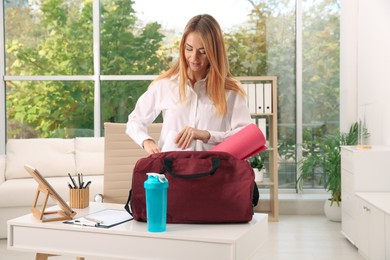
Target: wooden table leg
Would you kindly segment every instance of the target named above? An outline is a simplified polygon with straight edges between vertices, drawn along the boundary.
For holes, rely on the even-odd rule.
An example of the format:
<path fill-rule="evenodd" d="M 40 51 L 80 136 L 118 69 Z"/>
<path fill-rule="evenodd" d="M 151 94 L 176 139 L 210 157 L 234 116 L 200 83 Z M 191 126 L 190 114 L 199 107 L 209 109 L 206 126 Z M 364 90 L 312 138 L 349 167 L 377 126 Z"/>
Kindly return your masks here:
<path fill-rule="evenodd" d="M 57 256 L 52 254 L 36 253 L 36 260 L 48 260 L 48 257 L 51 256 Z"/>
<path fill-rule="evenodd" d="M 48 257 L 55 256 L 59 256 L 57 255 L 52 254 L 36 253 L 36 260 L 48 260 Z M 76 260 L 85 260 L 85 258 L 83 257 L 77 257 Z"/>

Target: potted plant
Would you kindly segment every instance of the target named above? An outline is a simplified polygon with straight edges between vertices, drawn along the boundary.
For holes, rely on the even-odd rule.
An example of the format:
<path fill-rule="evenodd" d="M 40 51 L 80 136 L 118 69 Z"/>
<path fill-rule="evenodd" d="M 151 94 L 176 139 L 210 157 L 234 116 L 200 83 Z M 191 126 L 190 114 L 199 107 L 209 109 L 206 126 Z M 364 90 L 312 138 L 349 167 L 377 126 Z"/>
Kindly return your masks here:
<path fill-rule="evenodd" d="M 253 169 L 254 169 L 255 175 L 255 181 L 263 181 L 264 169 L 264 161 L 261 157 L 260 154 L 256 154 L 248 159 L 248 161 Z"/>
<path fill-rule="evenodd" d="M 347 133 L 338 133 L 330 135 L 326 135 L 322 141 L 312 145 L 312 148 L 308 150 L 308 155 L 303 160 L 299 162 L 299 170 L 302 172 L 298 179 L 298 188 L 302 190 L 303 180 L 312 177 L 315 170 L 322 169 L 323 173 L 323 180 L 325 189 L 331 193 L 331 197 L 325 203 L 325 214 L 332 220 L 337 221 L 341 221 L 341 212 L 337 213 L 337 217 L 333 218 L 327 214 L 327 203 L 330 207 L 335 204 L 340 207 L 341 199 L 341 146 L 346 145 L 358 145 L 359 127 L 361 127 L 361 123 L 355 122 L 350 128 Z M 363 135 L 368 136 L 367 129 L 363 128 Z"/>

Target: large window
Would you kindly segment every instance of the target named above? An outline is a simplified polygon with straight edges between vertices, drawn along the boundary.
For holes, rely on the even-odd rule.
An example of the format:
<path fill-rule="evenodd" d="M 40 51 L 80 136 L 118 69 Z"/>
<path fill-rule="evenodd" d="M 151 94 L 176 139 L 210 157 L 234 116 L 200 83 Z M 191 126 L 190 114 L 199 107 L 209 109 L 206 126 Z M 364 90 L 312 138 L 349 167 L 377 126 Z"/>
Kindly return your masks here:
<path fill-rule="evenodd" d="M 302 97 L 303 120 L 302 124 L 303 134 L 303 156 L 321 152 L 317 147 L 319 143 L 323 142 L 324 136 L 335 133 L 339 131 L 339 22 L 339 7 L 337 1 L 331 1 L 303 1 L 302 8 L 303 12 L 302 21 L 303 26 L 302 35 L 302 65 Z M 304 188 L 319 188 L 324 186 L 325 176 L 322 168 L 318 167 L 314 169 L 311 177 L 305 179 Z"/>
<path fill-rule="evenodd" d="M 35 1 L 19 0 L 9 1 L 5 0 L 5 32 L 6 50 L 5 54 L 6 58 L 6 75 L 16 76 L 55 75 L 89 75 L 93 74 L 93 50 L 92 17 L 92 2 L 79 0 L 65 1 L 52 0 L 46 1 Z"/>
<path fill-rule="evenodd" d="M 303 147 L 303 154 L 326 133 L 338 130 L 339 123 L 338 72 L 339 25 L 338 0 L 237 0 L 215 1 L 200 0 L 196 2 L 177 0 L 156 1 L 152 0 L 4 0 L 4 50 L 5 68 L 0 73 L 5 73 L 1 85 L 4 89 L 6 110 L 4 115 L 0 115 L 7 138 L 64 137 L 104 135 L 103 122 L 126 122 L 127 116 L 132 110 L 138 98 L 156 76 L 168 68 L 172 61 L 177 58 L 178 43 L 185 24 L 194 14 L 209 13 L 220 22 L 225 36 L 232 74 L 236 76 L 261 76 L 270 75 L 278 77 L 279 188 L 296 189 L 297 161 L 303 155 L 297 147 Z M 305 182 L 306 188 L 321 188 L 321 171 Z M 297 115 L 302 110 L 302 117 Z"/>
<path fill-rule="evenodd" d="M 94 99 L 93 94 L 93 82 L 89 81 L 61 81 L 7 81 L 7 87 L 8 91 L 7 96 L 7 132 L 8 138 L 18 138 L 57 137 L 66 138 L 76 136 L 93 136 L 93 108 Z"/>

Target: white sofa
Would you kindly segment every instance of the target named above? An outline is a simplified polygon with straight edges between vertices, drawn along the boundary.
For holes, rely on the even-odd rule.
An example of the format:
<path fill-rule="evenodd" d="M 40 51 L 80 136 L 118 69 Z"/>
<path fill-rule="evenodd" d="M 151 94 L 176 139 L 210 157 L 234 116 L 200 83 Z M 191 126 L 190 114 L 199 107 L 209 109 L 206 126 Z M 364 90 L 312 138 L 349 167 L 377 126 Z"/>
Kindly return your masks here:
<path fill-rule="evenodd" d="M 37 183 L 24 168 L 24 164 L 29 164 L 39 171 L 65 201 L 69 201 L 69 196 L 68 183 L 70 180 L 67 174 L 70 173 L 74 176 L 77 173 L 82 173 L 84 177 L 84 181 L 91 181 L 90 190 L 90 200 L 92 200 L 96 194 L 103 194 L 104 164 L 104 137 L 79 137 L 71 139 L 52 138 L 32 139 L 12 139 L 8 140 L 6 150 L 6 155 L 0 155 L 0 238 L 7 238 L 7 220 L 26 214 L 31 212 L 32 205 L 36 195 Z M 49 200 L 49 205 L 54 205 L 55 201 Z"/>

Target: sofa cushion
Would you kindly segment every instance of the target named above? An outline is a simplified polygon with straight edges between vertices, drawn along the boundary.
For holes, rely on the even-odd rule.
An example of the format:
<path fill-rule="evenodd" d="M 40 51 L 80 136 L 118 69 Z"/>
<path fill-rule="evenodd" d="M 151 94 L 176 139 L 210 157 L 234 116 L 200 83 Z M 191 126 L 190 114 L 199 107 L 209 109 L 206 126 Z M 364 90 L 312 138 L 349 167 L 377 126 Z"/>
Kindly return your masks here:
<path fill-rule="evenodd" d="M 36 196 L 36 191 L 39 184 L 32 178 L 25 179 L 16 179 L 10 180 L 0 184 L 0 208 L 11 207 L 32 207 L 34 200 Z M 64 177 L 51 177 L 45 178 L 46 180 L 61 197 L 64 201 L 69 202 L 69 189 L 67 184 L 69 180 L 68 176 Z M 91 181 L 90 190 L 90 201 L 93 201 L 95 194 L 103 194 L 103 176 L 88 176 L 83 180 L 87 181 Z M 45 196 L 45 193 L 40 193 L 38 202 L 39 208 L 44 200 Z M 54 200 L 50 197 L 48 201 L 48 205 L 53 205 L 55 204 Z M 15 194 L 19 194 L 16 197 Z"/>
<path fill-rule="evenodd" d="M 81 173 L 84 175 L 104 175 L 104 137 L 75 137 L 75 153 L 76 167 L 77 173 Z"/>
<path fill-rule="evenodd" d="M 67 173 L 75 174 L 76 170 L 74 154 L 74 139 L 48 138 L 38 138 L 36 139 L 12 139 L 8 140 L 7 145 L 6 175 L 6 180 L 30 177 L 28 173 L 24 168 L 24 164 L 28 164 L 39 170 L 43 177 L 56 177 L 67 176 Z"/>

